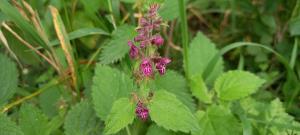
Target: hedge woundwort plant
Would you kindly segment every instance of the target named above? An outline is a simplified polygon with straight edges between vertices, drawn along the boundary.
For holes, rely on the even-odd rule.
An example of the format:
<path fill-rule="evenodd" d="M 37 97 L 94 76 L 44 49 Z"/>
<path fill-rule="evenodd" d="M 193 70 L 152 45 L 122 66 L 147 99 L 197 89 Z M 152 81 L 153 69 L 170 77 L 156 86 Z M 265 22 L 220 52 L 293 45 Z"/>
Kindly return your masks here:
<path fill-rule="evenodd" d="M 160 5 L 156 4 L 151 5 L 147 14 L 143 17 L 139 19 L 139 25 L 137 29 L 138 34 L 133 40 L 129 40 L 128 43 L 130 50 L 129 54 L 131 59 L 137 62 L 140 66 L 136 66 L 133 70 L 134 75 L 136 78 L 137 82 L 146 83 L 148 79 L 154 79 L 155 71 L 157 71 L 160 75 L 164 75 L 166 71 L 166 66 L 172 61 L 168 58 L 165 58 L 160 56 L 156 50 L 164 44 L 164 40 L 159 33 L 160 28 L 162 21 L 161 17 L 157 14 Z M 148 116 L 149 111 L 145 105 L 144 101 L 138 99 L 137 103 L 136 112 L 137 116 L 141 118 L 142 120 L 146 120 Z"/>

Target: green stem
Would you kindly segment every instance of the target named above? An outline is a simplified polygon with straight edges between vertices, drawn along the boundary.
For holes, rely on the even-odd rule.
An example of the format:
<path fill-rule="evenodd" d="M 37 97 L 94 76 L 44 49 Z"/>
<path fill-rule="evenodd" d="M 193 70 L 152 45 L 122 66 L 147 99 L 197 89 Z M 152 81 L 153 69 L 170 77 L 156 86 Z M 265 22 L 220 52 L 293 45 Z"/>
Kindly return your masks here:
<path fill-rule="evenodd" d="M 128 135 L 131 135 L 130 128 L 129 130 L 128 126 L 126 126 L 126 130 Z"/>
<path fill-rule="evenodd" d="M 188 79 L 189 72 L 188 69 L 188 58 L 187 54 L 188 50 L 188 29 L 186 13 L 186 9 L 185 0 L 179 0 L 179 4 L 180 18 L 181 26 L 182 42 L 183 49 L 184 65 L 185 73 Z"/>
<path fill-rule="evenodd" d="M 116 29 L 117 28 L 114 16 L 113 15 L 112 5 L 111 0 L 107 0 L 109 10 L 112 22 L 114 29 Z"/>
<path fill-rule="evenodd" d="M 36 91 L 33 93 L 29 95 L 15 101 L 5 106 L 1 109 L 1 112 L 4 113 L 15 106 L 16 106 L 40 94 L 46 90 L 60 83 L 62 81 L 55 79 L 52 80 L 41 88 Z"/>
<path fill-rule="evenodd" d="M 298 46 L 298 39 L 296 36 L 295 41 L 293 47 L 292 53 L 290 61 L 290 67 L 293 69 L 294 68 L 297 57 L 298 52 L 297 54 Z"/>

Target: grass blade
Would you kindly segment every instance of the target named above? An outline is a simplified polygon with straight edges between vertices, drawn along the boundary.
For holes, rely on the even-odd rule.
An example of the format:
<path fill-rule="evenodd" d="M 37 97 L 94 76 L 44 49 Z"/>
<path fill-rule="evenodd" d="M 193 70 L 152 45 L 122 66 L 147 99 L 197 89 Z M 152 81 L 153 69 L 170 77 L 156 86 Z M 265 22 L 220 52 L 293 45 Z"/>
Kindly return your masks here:
<path fill-rule="evenodd" d="M 57 36 L 60 42 L 62 48 L 66 57 L 67 62 L 70 69 L 72 81 L 73 82 L 73 86 L 77 91 L 78 89 L 78 84 L 77 71 L 77 67 L 75 63 L 75 59 L 71 44 L 70 43 L 69 38 L 67 34 L 66 30 L 63 23 L 58 11 L 55 7 L 51 6 L 49 7 L 52 15 L 53 22 Z"/>
<path fill-rule="evenodd" d="M 107 36 L 111 35 L 107 32 L 99 28 L 84 28 L 76 30 L 72 32 L 71 32 L 68 34 L 69 40 L 73 40 L 79 38 L 90 35 L 103 35 Z M 59 44 L 59 40 L 54 40 L 49 43 L 51 44 L 49 45 L 54 46 Z"/>
<path fill-rule="evenodd" d="M 3 13 L 18 26 L 20 27 L 20 29 L 24 31 L 26 35 L 27 35 L 32 39 L 38 44 L 47 50 L 50 51 L 50 48 L 43 40 L 39 35 L 34 27 L 22 16 L 18 10 L 14 7 L 6 0 L 0 0 L 0 8 Z"/>

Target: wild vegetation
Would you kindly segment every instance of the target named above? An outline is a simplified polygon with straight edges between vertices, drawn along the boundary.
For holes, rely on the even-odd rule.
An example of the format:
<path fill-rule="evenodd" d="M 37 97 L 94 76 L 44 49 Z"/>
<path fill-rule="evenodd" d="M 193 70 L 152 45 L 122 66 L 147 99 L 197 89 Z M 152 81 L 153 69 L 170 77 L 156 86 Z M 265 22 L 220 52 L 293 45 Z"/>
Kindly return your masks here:
<path fill-rule="evenodd" d="M 110 0 L 0 0 L 0 131 L 0 135 L 100 135 L 104 134 L 131 135 L 292 135 L 300 135 L 300 100 L 299 96 L 300 86 L 299 38 L 300 34 L 300 0 Z"/>

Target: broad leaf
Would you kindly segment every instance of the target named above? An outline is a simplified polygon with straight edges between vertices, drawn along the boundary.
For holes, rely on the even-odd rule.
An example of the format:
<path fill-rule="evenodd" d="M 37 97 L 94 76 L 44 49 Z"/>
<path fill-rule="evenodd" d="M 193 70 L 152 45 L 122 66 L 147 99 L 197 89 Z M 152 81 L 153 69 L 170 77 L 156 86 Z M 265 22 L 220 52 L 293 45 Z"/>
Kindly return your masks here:
<path fill-rule="evenodd" d="M 159 11 L 159 15 L 165 20 L 172 20 L 178 18 L 179 14 L 179 11 L 178 0 L 164 0 L 163 6 L 161 7 Z"/>
<path fill-rule="evenodd" d="M 129 40 L 133 40 L 134 37 L 136 32 L 135 33 L 135 28 L 132 26 L 126 25 L 125 25 L 118 27 L 112 34 L 112 38 L 104 48 L 103 46 L 103 50 L 100 57 L 100 61 L 102 64 L 106 64 L 113 63 L 123 58 L 129 51 L 129 46 L 127 45 L 127 41 Z"/>
<path fill-rule="evenodd" d="M 114 134 L 120 131 L 120 130 L 124 128 L 128 125 L 132 123 L 135 117 L 135 104 L 132 102 L 127 98 L 120 98 L 119 100 L 115 101 L 112 107 L 110 114 L 109 114 L 107 119 L 105 122 L 105 131 L 104 129 L 105 134 Z"/>
<path fill-rule="evenodd" d="M 102 120 L 106 120 L 107 115 L 108 115 L 115 100 L 116 100 L 122 97 L 129 97 L 131 93 L 135 88 L 133 84 L 133 80 L 130 79 L 130 77 L 123 73 L 122 73 L 116 69 L 111 68 L 108 66 L 106 66 L 98 64 L 95 70 L 95 75 L 93 79 L 92 94 L 93 101 L 94 107 L 97 113 L 97 117 L 98 115 Z"/>
<path fill-rule="evenodd" d="M 147 133 L 146 135 L 175 135 L 177 134 L 171 131 L 169 131 L 165 129 L 154 124 L 153 124 L 148 128 Z"/>
<path fill-rule="evenodd" d="M 224 108 L 220 106 L 212 106 L 208 108 L 206 112 L 201 111 L 197 112 L 197 114 L 196 115 L 199 121 L 200 126 L 202 130 L 201 131 L 194 134 L 195 135 L 237 135 L 241 134 L 241 126 L 237 119 L 233 116 L 229 110 Z"/>
<path fill-rule="evenodd" d="M 209 63 L 218 52 L 218 51 L 215 46 L 216 45 L 209 40 L 203 33 L 199 32 L 198 32 L 196 36 L 192 41 L 189 48 L 188 53 L 188 65 L 189 77 L 191 77 L 195 75 L 202 75 L 204 71 L 207 67 Z M 212 69 L 213 69 L 209 76 L 207 78 L 203 78 L 210 86 L 214 81 L 223 71 L 223 61 L 221 57 L 220 57 L 215 67 L 208 67 Z"/>
<path fill-rule="evenodd" d="M 64 124 L 65 134 L 68 135 L 95 135 L 100 133 L 100 122 L 98 121 L 94 111 L 91 105 L 86 101 L 82 101 L 73 107 L 68 113 Z"/>
<path fill-rule="evenodd" d="M 0 55 L 0 81 L 1 79 L 0 84 L 0 107 L 6 103 L 8 99 L 10 99 L 15 93 L 17 88 L 18 76 L 18 71 L 16 67 L 15 63 L 14 63 L 7 57 L 1 54 Z"/>
<path fill-rule="evenodd" d="M 212 101 L 212 97 L 211 93 L 209 93 L 205 83 L 202 78 L 202 77 L 198 75 L 199 76 L 195 76 L 191 77 L 190 84 L 191 89 L 193 96 L 195 96 L 198 100 L 203 102 L 206 103 L 211 103 Z"/>
<path fill-rule="evenodd" d="M 193 132 L 200 130 L 199 126 L 196 120 L 196 119 L 189 109 L 181 102 L 177 99 L 175 95 L 170 93 L 166 91 L 160 90 L 162 91 L 156 91 L 149 105 L 151 119 L 159 126 L 163 127 L 169 130 L 177 131 L 181 131 L 186 133 Z"/>
<path fill-rule="evenodd" d="M 256 91 L 264 82 L 265 81 L 261 79 L 253 74 L 249 72 L 243 71 L 230 71 L 221 75 L 216 81 L 214 86 L 215 90 L 216 91 L 219 98 L 223 100 L 229 100 L 227 101 L 239 99 L 248 96 Z"/>
<path fill-rule="evenodd" d="M 39 109 L 30 104 L 23 104 L 20 110 L 19 115 L 19 124 L 21 128 L 24 133 L 24 135 L 48 135 L 50 134 L 47 129 L 48 129 L 48 119 L 46 115 L 42 113 Z"/>
<path fill-rule="evenodd" d="M 20 128 L 6 116 L 2 114 L 0 116 L 0 135 L 24 135 Z"/>
<path fill-rule="evenodd" d="M 161 89 L 167 90 L 169 92 L 175 94 L 177 98 L 187 106 L 193 111 L 195 111 L 196 106 L 192 97 L 189 91 L 188 91 L 185 78 L 180 74 L 174 71 L 170 70 L 168 70 L 166 74 L 163 76 L 157 76 L 155 80 L 156 89 L 158 90 Z"/>

